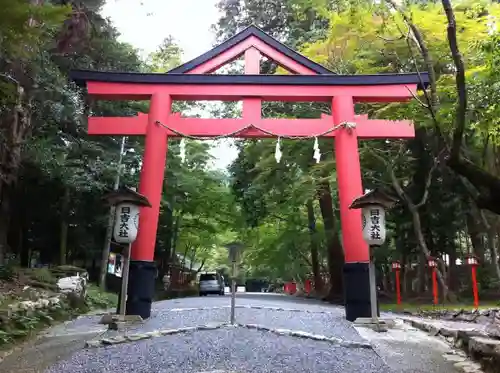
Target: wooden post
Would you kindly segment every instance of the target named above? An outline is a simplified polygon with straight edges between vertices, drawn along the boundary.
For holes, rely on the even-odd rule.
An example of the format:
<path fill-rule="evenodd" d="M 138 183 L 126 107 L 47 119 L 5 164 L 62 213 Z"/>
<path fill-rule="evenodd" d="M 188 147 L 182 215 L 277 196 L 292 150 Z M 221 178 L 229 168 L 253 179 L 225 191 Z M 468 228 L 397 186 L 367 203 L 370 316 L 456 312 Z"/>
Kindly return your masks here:
<path fill-rule="evenodd" d="M 432 269 L 432 276 L 433 294 L 433 299 L 434 305 L 437 305 L 439 301 L 438 298 L 438 289 L 437 276 L 436 269 L 434 266 Z"/>
<path fill-rule="evenodd" d="M 477 309 L 479 306 L 478 287 L 477 280 L 477 266 L 473 265 L 471 268 L 472 272 L 472 281 L 473 291 L 474 303 L 474 307 Z"/>
<path fill-rule="evenodd" d="M 395 273 L 396 279 L 396 286 L 397 300 L 397 304 L 400 305 L 401 303 L 401 294 L 400 277 L 400 271 L 398 268 Z"/>

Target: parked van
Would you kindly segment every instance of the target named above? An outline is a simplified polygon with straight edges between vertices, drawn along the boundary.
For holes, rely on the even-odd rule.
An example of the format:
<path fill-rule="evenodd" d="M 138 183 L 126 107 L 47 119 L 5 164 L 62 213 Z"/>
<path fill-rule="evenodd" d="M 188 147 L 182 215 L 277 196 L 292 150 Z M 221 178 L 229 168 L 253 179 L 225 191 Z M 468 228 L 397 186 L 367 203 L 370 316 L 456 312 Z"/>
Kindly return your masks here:
<path fill-rule="evenodd" d="M 200 274 L 199 280 L 199 295 L 204 296 L 208 294 L 214 294 L 225 295 L 225 285 L 223 276 L 216 272 L 208 272 Z"/>

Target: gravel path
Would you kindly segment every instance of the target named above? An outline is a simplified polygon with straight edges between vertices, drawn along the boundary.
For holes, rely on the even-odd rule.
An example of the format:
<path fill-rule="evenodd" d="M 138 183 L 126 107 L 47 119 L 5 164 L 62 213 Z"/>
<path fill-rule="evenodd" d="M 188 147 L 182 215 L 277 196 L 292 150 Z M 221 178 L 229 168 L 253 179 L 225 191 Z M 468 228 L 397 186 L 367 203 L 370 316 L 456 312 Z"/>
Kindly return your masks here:
<path fill-rule="evenodd" d="M 82 351 L 76 354 L 70 359 L 51 368 L 47 373 L 70 373 L 127 372 L 141 373 L 194 372 L 220 370 L 227 372 L 250 372 L 254 373 L 281 372 L 286 373 L 311 372 L 359 372 L 370 373 L 381 372 L 388 373 L 387 367 L 383 362 L 372 350 L 335 347 L 328 343 L 311 341 L 240 328 L 203 331 L 148 340 L 135 343 Z"/>
<path fill-rule="evenodd" d="M 442 364 L 441 351 L 435 352 L 429 341 L 424 338 L 409 341 L 405 340 L 407 333 L 381 335 L 362 332 L 363 338 L 345 318 L 344 309 L 316 301 L 269 294 L 242 294 L 237 297 L 236 321 L 240 324 L 253 324 L 272 329 L 285 329 L 310 333 L 322 340 L 286 335 L 279 335 L 273 332 L 239 327 L 224 327 L 220 329 L 191 331 L 110 346 L 87 349 L 83 348 L 82 338 L 91 339 L 97 337 L 99 316 L 86 316 L 48 331 L 47 342 L 58 341 L 58 346 L 46 351 L 38 350 L 38 358 L 33 352 L 22 355 L 30 364 L 19 364 L 19 370 L 6 370 L 10 373 L 32 372 L 57 373 L 144 372 L 209 373 L 320 372 L 453 373 L 448 364 Z M 100 338 L 126 334 L 136 334 L 168 329 L 227 323 L 230 315 L 229 297 L 208 297 L 188 298 L 158 302 L 154 304 L 151 318 L 142 324 L 131 326 L 126 330 L 119 332 L 106 331 Z M 37 359 L 47 361 L 35 370 L 29 369 L 37 364 Z M 325 342 L 326 336 L 339 342 Z M 376 349 L 366 348 L 367 342 L 371 343 Z M 359 346 L 361 341 L 365 348 Z"/>

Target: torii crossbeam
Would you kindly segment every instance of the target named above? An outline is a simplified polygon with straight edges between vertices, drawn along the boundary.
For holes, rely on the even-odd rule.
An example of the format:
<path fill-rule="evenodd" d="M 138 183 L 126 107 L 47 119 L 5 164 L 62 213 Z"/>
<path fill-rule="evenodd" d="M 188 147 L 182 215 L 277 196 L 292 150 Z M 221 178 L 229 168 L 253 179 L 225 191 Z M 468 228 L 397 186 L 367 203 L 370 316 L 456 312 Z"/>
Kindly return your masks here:
<path fill-rule="evenodd" d="M 415 137 L 413 123 L 407 120 L 397 121 L 370 119 L 365 115 L 355 115 L 354 104 L 360 102 L 401 102 L 410 100 L 418 90 L 428 84 L 428 74 L 338 75 L 290 49 L 254 26 L 250 26 L 214 49 L 164 74 L 154 74 L 84 71 L 74 71 L 70 74 L 76 82 L 86 86 L 88 95 L 95 99 L 114 100 L 151 100 L 149 113 L 131 117 L 90 117 L 88 131 L 92 135 L 145 136 L 145 147 L 139 187 L 139 192 L 148 198 L 153 207 L 141 211 L 138 237 L 132 248 L 127 313 L 149 318 L 154 289 L 154 254 L 168 139 L 179 134 L 194 136 L 213 137 L 236 132 L 238 137 L 269 137 L 271 133 L 286 136 L 315 136 L 343 123 L 350 123 L 349 128 L 340 128 L 323 136 L 334 138 L 343 245 L 345 255 L 344 278 L 346 318 L 352 321 L 359 317 L 371 317 L 368 269 L 370 251 L 363 239 L 360 210 L 348 209 L 353 200 L 363 194 L 357 139 L 394 139 Z M 237 119 L 213 119 L 185 118 L 171 110 L 173 100 L 218 100 L 243 102 L 243 115 Z M 310 101 L 331 103 L 332 115 L 324 115 L 318 119 L 262 119 L 261 106 L 262 101 Z M 243 55 L 245 60 L 245 75 L 217 75 L 212 72 Z M 260 56 L 272 59 L 291 73 L 290 75 L 260 75 Z"/>

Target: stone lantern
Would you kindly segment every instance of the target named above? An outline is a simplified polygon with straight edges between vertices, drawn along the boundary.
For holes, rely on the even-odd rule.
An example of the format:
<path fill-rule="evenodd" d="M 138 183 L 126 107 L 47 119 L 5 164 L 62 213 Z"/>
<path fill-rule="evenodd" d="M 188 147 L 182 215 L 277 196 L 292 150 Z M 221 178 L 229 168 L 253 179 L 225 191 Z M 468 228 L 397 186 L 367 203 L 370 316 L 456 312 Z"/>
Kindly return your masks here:
<path fill-rule="evenodd" d="M 126 314 L 138 314 L 142 317 L 141 312 L 128 304 L 126 304 L 128 296 L 135 299 L 140 291 L 135 285 L 132 289 L 128 289 L 131 246 L 137 237 L 139 226 L 139 215 L 141 207 L 152 207 L 147 198 L 133 189 L 127 187 L 123 187 L 106 194 L 103 198 L 110 205 L 116 207 L 113 231 L 114 240 L 118 243 L 128 245 L 123 252 L 122 277 L 121 291 L 119 297 L 119 308 L 118 313 L 123 316 Z"/>
<path fill-rule="evenodd" d="M 362 233 L 364 239 L 370 247 L 370 259 L 369 268 L 370 288 L 371 322 L 375 330 L 380 331 L 385 330 L 378 319 L 376 280 L 375 267 L 373 261 L 373 249 L 383 244 L 386 238 L 385 214 L 386 210 L 391 208 L 397 203 L 397 199 L 378 188 L 376 188 L 355 199 L 351 204 L 350 209 L 362 209 Z"/>

